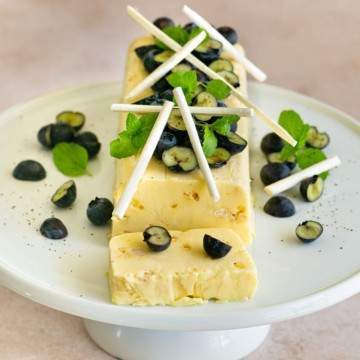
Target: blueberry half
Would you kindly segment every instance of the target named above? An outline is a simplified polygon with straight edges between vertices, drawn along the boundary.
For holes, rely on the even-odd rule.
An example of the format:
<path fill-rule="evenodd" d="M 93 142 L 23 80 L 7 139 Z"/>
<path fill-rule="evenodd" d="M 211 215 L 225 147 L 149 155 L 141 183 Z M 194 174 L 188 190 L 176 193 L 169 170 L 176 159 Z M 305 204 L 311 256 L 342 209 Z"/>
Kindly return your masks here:
<path fill-rule="evenodd" d="M 34 160 L 24 160 L 17 164 L 13 171 L 13 177 L 19 180 L 30 181 L 39 181 L 45 178 L 46 176 L 46 172 L 43 166 L 38 162 Z"/>
<path fill-rule="evenodd" d="M 49 218 L 47 219 L 41 224 L 40 229 L 40 233 L 45 237 L 50 239 L 57 240 L 65 238 L 68 234 L 67 228 L 65 226 L 60 219 L 53 217 L 54 218 Z"/>
<path fill-rule="evenodd" d="M 203 240 L 203 247 L 208 256 L 214 259 L 218 259 L 223 257 L 227 255 L 231 249 L 232 247 L 229 245 L 207 234 L 205 234 Z"/>
<path fill-rule="evenodd" d="M 150 226 L 144 230 L 143 235 L 144 240 L 147 244 L 150 249 L 155 252 L 160 252 L 165 250 L 170 246 L 171 242 L 171 236 L 169 232 L 164 227 L 158 226 Z"/>
<path fill-rule="evenodd" d="M 295 207 L 291 200 L 283 196 L 274 196 L 267 201 L 264 207 L 264 211 L 268 214 L 275 217 L 279 217 L 281 218 L 293 216 L 295 213 Z"/>
<path fill-rule="evenodd" d="M 260 174 L 260 178 L 264 185 L 268 185 L 273 183 L 286 177 L 290 175 L 290 169 L 286 164 L 282 163 L 269 163 L 265 165 L 261 168 Z"/>

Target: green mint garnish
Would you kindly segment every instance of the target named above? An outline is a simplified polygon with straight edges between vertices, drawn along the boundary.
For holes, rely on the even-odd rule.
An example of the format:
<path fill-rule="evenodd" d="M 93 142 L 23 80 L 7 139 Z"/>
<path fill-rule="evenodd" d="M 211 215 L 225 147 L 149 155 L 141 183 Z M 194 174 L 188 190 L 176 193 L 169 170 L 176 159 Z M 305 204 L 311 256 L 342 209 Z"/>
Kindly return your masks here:
<path fill-rule="evenodd" d="M 126 129 L 119 134 L 117 138 L 113 140 L 110 144 L 110 153 L 112 157 L 119 158 L 125 158 L 136 154 L 145 144 L 156 120 L 158 114 L 152 113 L 146 114 L 138 117 L 133 113 L 129 113 L 127 117 L 126 124 Z"/>
<path fill-rule="evenodd" d="M 231 124 L 235 123 L 239 120 L 239 116 L 237 115 L 226 115 L 218 119 L 212 124 L 210 125 L 212 130 L 213 130 L 220 134 L 225 136 L 229 134 L 231 130 Z"/>
<path fill-rule="evenodd" d="M 168 82 L 173 88 L 180 87 L 183 89 L 187 102 L 189 103 L 194 95 L 197 88 L 197 76 L 196 71 L 191 70 L 193 71 L 183 71 L 175 72 L 167 76 L 166 78 Z"/>
<path fill-rule="evenodd" d="M 213 155 L 217 147 L 217 142 L 218 144 L 217 138 L 213 131 L 209 126 L 205 126 L 204 129 L 204 135 L 202 145 L 203 150 L 206 157 L 209 157 Z"/>
<path fill-rule="evenodd" d="M 310 126 L 303 121 L 299 114 L 292 110 L 281 111 L 279 119 L 279 123 L 297 142 L 295 148 L 288 144 L 285 144 L 281 152 L 281 160 L 284 161 L 288 160 L 291 156 L 295 156 L 298 164 L 301 169 L 306 168 L 319 162 L 326 159 L 325 153 L 321 149 L 306 148 L 306 140 Z M 319 175 L 325 180 L 329 173 L 325 172 Z"/>
<path fill-rule="evenodd" d="M 52 150 L 53 159 L 54 163 L 60 172 L 67 176 L 72 177 L 79 176 L 85 174 L 88 162 L 88 154 L 85 148 L 75 143 L 58 143 Z"/>
<path fill-rule="evenodd" d="M 181 45 L 184 45 L 189 39 L 189 33 L 185 30 L 179 25 L 177 26 L 173 26 L 165 27 L 162 31 L 168 35 L 171 38 Z M 155 39 L 155 44 L 160 48 L 165 50 L 169 48 L 168 47 L 158 39 Z"/>
<path fill-rule="evenodd" d="M 216 80 L 211 80 L 207 83 L 206 87 L 207 91 L 208 92 L 213 95 L 216 99 L 221 100 L 227 98 L 230 94 L 231 93 L 231 89 L 221 80 L 215 79 Z"/>

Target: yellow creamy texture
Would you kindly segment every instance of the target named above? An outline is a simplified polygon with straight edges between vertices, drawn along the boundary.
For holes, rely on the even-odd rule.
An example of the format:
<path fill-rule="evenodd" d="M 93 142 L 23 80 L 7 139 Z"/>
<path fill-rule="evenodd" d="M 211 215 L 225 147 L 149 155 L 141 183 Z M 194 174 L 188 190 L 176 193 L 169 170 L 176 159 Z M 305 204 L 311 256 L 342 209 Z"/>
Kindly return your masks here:
<path fill-rule="evenodd" d="M 113 303 L 117 304 L 146 305 L 190 305 L 201 304 L 210 299 L 221 301 L 245 300 L 251 298 L 256 289 L 257 279 L 256 270 L 253 261 L 244 246 L 241 239 L 233 230 L 224 228 L 213 228 L 211 229 L 195 229 L 184 232 L 172 231 L 172 243 L 167 250 L 157 253 L 150 251 L 143 239 L 142 233 L 132 233 L 120 235 L 112 238 L 110 242 L 110 264 L 109 279 Z M 213 260 L 203 251 L 203 234 L 208 234 L 223 241 L 232 246 L 230 251 L 224 258 Z"/>
<path fill-rule="evenodd" d="M 199 169 L 187 174 L 177 174 L 169 171 L 161 161 L 152 159 L 131 204 L 128 209 L 123 220 L 114 218 L 112 232 L 113 236 L 125 233 L 142 231 L 151 224 L 161 225 L 169 229 L 178 230 L 186 230 L 196 228 L 219 227 L 227 227 L 236 231 L 247 244 L 251 242 L 253 233 L 252 210 L 250 188 L 249 163 L 249 154 L 247 148 L 241 153 L 232 157 L 226 166 L 212 171 L 221 195 L 221 200 L 215 204 L 210 196 L 205 181 Z M 139 59 L 134 52 L 135 48 L 154 42 L 150 36 L 136 40 L 129 48 L 124 87 L 125 94 L 148 75 Z M 137 161 L 137 157 L 133 156 L 128 158 L 117 160 L 114 199 L 115 203 L 119 198 Z M 246 94 L 246 75 L 242 66 L 233 62 L 234 70 L 240 78 L 241 90 Z M 248 118 L 242 118 L 238 123 L 238 133 L 244 138 L 248 139 Z M 243 106 L 235 97 L 231 96 L 226 100 L 227 106 Z M 124 126 L 127 114 L 122 114 L 120 126 L 122 130 Z M 141 97 L 149 96 L 152 92 L 148 90 Z"/>

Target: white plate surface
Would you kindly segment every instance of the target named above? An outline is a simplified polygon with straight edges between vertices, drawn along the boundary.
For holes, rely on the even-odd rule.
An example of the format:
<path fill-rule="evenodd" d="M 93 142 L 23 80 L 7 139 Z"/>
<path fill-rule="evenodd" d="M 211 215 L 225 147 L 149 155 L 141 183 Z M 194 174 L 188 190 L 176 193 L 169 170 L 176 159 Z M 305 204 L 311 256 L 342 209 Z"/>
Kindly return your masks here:
<path fill-rule="evenodd" d="M 306 121 L 328 132 L 332 142 L 326 150 L 328 155 L 339 155 L 344 164 L 333 172 L 326 182 L 326 190 L 321 200 L 313 204 L 303 203 L 296 190 L 291 191 L 297 210 L 296 215 L 288 219 L 275 219 L 261 211 L 266 198 L 259 180 L 259 170 L 265 160 L 259 149 L 260 138 L 268 131 L 259 120 L 253 119 L 252 148 L 252 171 L 255 197 L 257 237 L 251 249 L 259 271 L 259 287 L 254 299 L 246 303 L 212 304 L 204 306 L 177 308 L 163 307 L 143 308 L 116 306 L 109 303 L 106 277 L 108 258 L 106 233 L 110 230 L 89 225 L 85 215 L 87 203 L 96 196 L 111 196 L 113 177 L 113 161 L 108 154 L 108 143 L 116 133 L 118 114 L 110 112 L 110 105 L 118 99 L 121 87 L 113 82 L 66 89 L 11 108 L 0 116 L 0 142 L 1 146 L 0 177 L 0 283 L 35 301 L 78 316 L 115 324 L 153 329 L 184 330 L 202 330 L 229 329 L 259 325 L 296 317 L 324 308 L 357 293 L 360 288 L 360 207 L 360 157 L 359 126 L 349 116 L 317 101 L 289 91 L 263 84 L 250 84 L 250 98 L 276 119 L 282 109 L 293 109 L 299 112 Z M 50 153 L 41 148 L 36 139 L 37 130 L 43 125 L 53 121 L 56 114 L 65 109 L 75 109 L 87 115 L 86 129 L 96 131 L 103 145 L 100 156 L 90 164 L 90 171 L 95 175 L 77 178 L 78 198 L 73 209 L 58 210 L 48 200 L 56 188 L 67 179 L 54 168 Z M 38 159 L 46 168 L 48 175 L 44 181 L 34 183 L 17 181 L 10 174 L 16 162 L 28 158 Z M 304 245 L 295 239 L 294 230 L 297 224 L 305 219 L 316 219 L 325 225 L 324 235 L 316 242 Z M 43 238 L 38 231 L 40 223 L 51 214 L 61 218 L 71 233 L 65 241 L 53 241 Z"/>

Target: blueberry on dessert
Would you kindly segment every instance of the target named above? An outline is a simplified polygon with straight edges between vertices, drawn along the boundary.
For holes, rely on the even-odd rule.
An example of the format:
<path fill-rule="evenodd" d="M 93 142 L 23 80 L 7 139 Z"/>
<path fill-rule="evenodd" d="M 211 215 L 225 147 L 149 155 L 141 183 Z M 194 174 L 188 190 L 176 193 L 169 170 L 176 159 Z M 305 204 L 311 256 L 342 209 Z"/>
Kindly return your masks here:
<path fill-rule="evenodd" d="M 141 46 L 135 49 L 135 53 L 143 62 L 144 58 L 148 52 L 154 50 L 158 50 L 158 47 L 155 45 L 147 45 L 145 46 Z"/>
<path fill-rule="evenodd" d="M 212 62 L 209 66 L 212 70 L 216 72 L 225 71 L 233 72 L 233 66 L 231 62 L 229 60 L 220 58 Z"/>
<path fill-rule="evenodd" d="M 188 147 L 178 146 L 173 147 L 164 151 L 162 155 L 162 160 L 165 165 L 172 171 L 177 172 L 189 172 L 194 170 L 198 166 L 197 160 L 195 154 L 192 149 Z"/>
<path fill-rule="evenodd" d="M 303 243 L 308 243 L 313 241 L 320 237 L 323 231 L 323 226 L 318 222 L 313 220 L 309 220 L 301 223 L 296 227 L 296 235 L 300 241 L 305 242 Z"/>
<path fill-rule="evenodd" d="M 196 57 L 207 65 L 216 60 L 220 57 L 220 50 L 222 49 L 222 45 L 219 41 L 212 39 L 209 38 L 201 43 L 194 51 L 194 54 Z"/>
<path fill-rule="evenodd" d="M 264 211 L 268 214 L 275 217 L 279 217 L 281 218 L 293 216 L 295 213 L 295 207 L 291 200 L 283 196 L 274 196 L 267 201 L 264 207 Z"/>
<path fill-rule="evenodd" d="M 156 26 L 162 30 L 167 27 L 175 26 L 175 24 L 172 19 L 171 19 L 167 17 L 159 17 L 152 23 Z"/>
<path fill-rule="evenodd" d="M 236 88 L 240 86 L 240 84 L 239 77 L 233 72 L 225 70 L 221 70 L 223 71 L 219 71 L 218 74 L 234 87 Z"/>
<path fill-rule="evenodd" d="M 229 151 L 231 155 L 234 155 L 240 153 L 245 149 L 247 145 L 247 141 L 239 135 L 233 132 L 231 132 L 227 135 L 218 135 L 218 142 L 219 146 L 224 148 Z"/>
<path fill-rule="evenodd" d="M 143 64 L 146 70 L 150 73 L 154 71 L 161 63 L 155 60 L 155 56 L 161 53 L 162 52 L 160 49 L 156 48 L 156 49 L 151 50 L 146 53 L 143 58 Z"/>
<path fill-rule="evenodd" d="M 270 133 L 266 135 L 262 138 L 261 145 L 261 150 L 266 154 L 277 152 L 281 151 L 284 145 L 284 144 L 283 140 L 276 134 L 274 133 Z"/>
<path fill-rule="evenodd" d="M 65 238 L 68 234 L 67 228 L 65 226 L 60 219 L 53 217 L 54 218 L 49 218 L 47 219 L 41 224 L 40 229 L 40 233 L 45 237 L 50 239 L 57 240 Z"/>
<path fill-rule="evenodd" d="M 104 225 L 111 219 L 112 213 L 114 208 L 112 202 L 106 198 L 100 198 L 96 197 L 95 199 L 91 201 L 88 205 L 87 212 L 87 216 L 91 223 L 95 225 Z"/>
<path fill-rule="evenodd" d="M 161 136 L 154 152 L 154 156 L 158 159 L 160 160 L 162 159 L 162 155 L 164 151 L 169 149 L 177 145 L 177 140 L 176 135 L 171 132 L 167 131 L 164 131 Z"/>
<path fill-rule="evenodd" d="M 236 31 L 232 28 L 228 26 L 222 26 L 217 28 L 218 32 L 223 36 L 233 45 L 237 43 L 238 41 L 238 35 Z"/>
<path fill-rule="evenodd" d="M 39 162 L 32 160 L 24 160 L 17 164 L 13 171 L 13 177 L 19 180 L 30 181 L 39 181 L 45 178 L 46 176 L 46 172 L 44 168 Z"/>
<path fill-rule="evenodd" d="M 209 107 L 217 107 L 217 101 L 215 97 L 211 94 L 209 92 L 203 91 L 198 94 L 195 99 L 192 106 Z M 212 115 L 199 114 L 195 114 L 195 118 L 201 121 L 209 121 L 212 117 Z"/>
<path fill-rule="evenodd" d="M 144 240 L 147 244 L 150 249 L 155 252 L 160 252 L 165 250 L 170 246 L 171 242 L 171 236 L 168 231 L 164 227 L 158 226 L 150 226 L 144 230 L 143 235 Z"/>
<path fill-rule="evenodd" d="M 56 191 L 51 198 L 52 203 L 61 208 L 66 208 L 72 205 L 75 201 L 77 192 L 75 183 L 73 180 L 69 180 L 59 187 Z"/>
<path fill-rule="evenodd" d="M 203 240 L 203 247 L 205 251 L 208 256 L 214 259 L 219 259 L 227 255 L 231 249 L 232 247 L 229 245 L 207 234 L 205 234 Z"/>
<path fill-rule="evenodd" d="M 290 175 L 290 171 L 289 167 L 286 164 L 282 163 L 269 163 L 265 165 L 261 168 L 260 174 L 260 178 L 264 185 L 269 185 Z"/>
<path fill-rule="evenodd" d="M 306 201 L 311 202 L 318 200 L 321 196 L 323 192 L 324 188 L 324 181 L 320 176 L 316 175 L 311 177 L 310 177 L 301 181 L 300 186 L 300 192 L 302 196 Z"/>
<path fill-rule="evenodd" d="M 207 161 L 211 168 L 219 168 L 225 165 L 229 160 L 231 156 L 230 152 L 224 148 L 218 147 L 211 156 L 207 157 Z"/>
<path fill-rule="evenodd" d="M 59 123 L 64 123 L 72 127 L 75 131 L 79 131 L 84 125 L 86 120 L 85 115 L 80 112 L 67 111 L 63 111 L 56 116 L 56 121 Z"/>
<path fill-rule="evenodd" d="M 325 132 L 319 132 L 316 126 L 311 126 L 309 130 L 307 135 L 306 144 L 310 147 L 318 149 L 323 149 L 329 144 L 330 140 L 329 135 Z"/>

